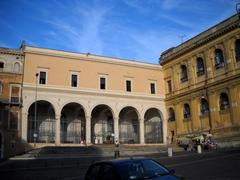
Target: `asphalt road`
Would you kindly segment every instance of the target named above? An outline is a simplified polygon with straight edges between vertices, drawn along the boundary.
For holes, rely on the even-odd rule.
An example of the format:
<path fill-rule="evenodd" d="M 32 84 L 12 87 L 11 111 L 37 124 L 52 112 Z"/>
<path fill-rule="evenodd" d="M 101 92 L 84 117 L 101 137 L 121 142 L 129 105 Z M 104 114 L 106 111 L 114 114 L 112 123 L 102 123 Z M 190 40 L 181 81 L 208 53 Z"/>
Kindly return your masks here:
<path fill-rule="evenodd" d="M 240 148 L 236 149 L 232 149 L 216 151 L 212 152 L 205 152 L 201 154 L 186 152 L 179 153 L 177 154 L 173 154 L 173 157 L 169 157 L 158 154 L 150 155 L 150 156 L 166 166 L 171 169 L 175 169 L 177 175 L 180 175 L 184 177 L 188 180 L 240 180 Z M 23 179 L 30 180 L 44 179 L 49 180 L 59 179 L 64 180 L 73 180 L 77 179 L 79 180 L 83 179 L 86 170 L 89 165 L 92 161 L 98 160 L 103 158 L 91 157 L 84 157 L 80 158 L 75 158 L 53 159 L 26 159 L 10 160 L 0 164 L 0 179 L 2 180 L 15 179 L 19 180 Z"/>

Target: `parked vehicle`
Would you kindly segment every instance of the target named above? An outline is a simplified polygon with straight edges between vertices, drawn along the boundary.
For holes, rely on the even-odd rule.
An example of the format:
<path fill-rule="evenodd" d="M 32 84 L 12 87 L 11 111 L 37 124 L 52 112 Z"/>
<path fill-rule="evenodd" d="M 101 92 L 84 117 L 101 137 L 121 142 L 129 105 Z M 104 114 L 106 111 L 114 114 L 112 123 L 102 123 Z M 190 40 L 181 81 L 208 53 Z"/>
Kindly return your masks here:
<path fill-rule="evenodd" d="M 145 179 L 152 180 L 178 180 L 185 179 L 174 175 L 175 171 L 174 170 L 170 170 L 165 167 L 156 161 L 152 159 L 146 158 L 130 158 L 128 159 L 118 159 L 102 161 L 91 164 L 87 171 L 85 176 L 85 180 L 141 180 Z"/>

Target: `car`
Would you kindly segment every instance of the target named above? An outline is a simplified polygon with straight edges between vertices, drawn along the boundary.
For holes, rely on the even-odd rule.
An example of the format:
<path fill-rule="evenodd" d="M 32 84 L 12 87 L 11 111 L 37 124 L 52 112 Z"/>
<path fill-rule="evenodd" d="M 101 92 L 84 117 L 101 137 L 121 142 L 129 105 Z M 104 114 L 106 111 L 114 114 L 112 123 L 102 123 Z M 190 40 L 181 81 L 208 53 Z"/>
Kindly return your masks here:
<path fill-rule="evenodd" d="M 108 160 L 96 162 L 90 165 L 85 175 L 85 180 L 147 180 L 145 179 L 152 180 L 180 180 L 184 179 L 184 178 L 174 175 L 175 171 L 174 170 L 170 170 L 161 164 L 154 160 L 149 158 L 127 158 L 123 159 L 120 159 Z"/>

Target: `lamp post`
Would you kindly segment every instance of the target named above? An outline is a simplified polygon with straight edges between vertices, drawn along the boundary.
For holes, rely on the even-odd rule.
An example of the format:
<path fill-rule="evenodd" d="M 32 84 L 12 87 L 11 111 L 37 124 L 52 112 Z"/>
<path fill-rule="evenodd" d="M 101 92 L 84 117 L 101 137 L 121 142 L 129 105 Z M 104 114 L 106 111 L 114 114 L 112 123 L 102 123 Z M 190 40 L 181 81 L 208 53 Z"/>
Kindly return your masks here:
<path fill-rule="evenodd" d="M 34 135 L 33 133 L 34 137 L 34 147 L 36 147 L 36 140 L 38 135 L 37 132 L 37 91 L 38 79 L 38 75 L 40 74 L 36 73 L 35 77 L 36 75 L 36 81 L 35 96 L 35 111 L 34 126 Z"/>
<path fill-rule="evenodd" d="M 238 15 L 238 19 L 240 20 L 240 3 L 237 3 L 236 6 L 236 11 Z M 240 28 L 240 21 L 238 25 Z"/>

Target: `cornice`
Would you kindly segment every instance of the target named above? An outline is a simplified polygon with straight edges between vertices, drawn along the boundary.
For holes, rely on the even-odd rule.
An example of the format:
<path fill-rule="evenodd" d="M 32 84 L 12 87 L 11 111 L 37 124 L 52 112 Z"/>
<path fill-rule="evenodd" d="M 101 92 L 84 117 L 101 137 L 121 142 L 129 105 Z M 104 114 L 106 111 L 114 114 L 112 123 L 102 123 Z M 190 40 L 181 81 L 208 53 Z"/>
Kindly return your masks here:
<path fill-rule="evenodd" d="M 0 54 L 7 54 L 14 55 L 23 56 L 24 54 L 21 50 L 8 48 L 4 48 L 0 47 Z"/>
<path fill-rule="evenodd" d="M 117 58 L 108 57 L 95 55 L 88 53 L 87 54 L 72 52 L 68 52 L 59 50 L 55 50 L 51 49 L 41 48 L 29 46 L 25 46 L 24 51 L 26 53 L 32 54 L 36 54 L 50 56 L 66 58 L 78 60 L 94 62 L 98 62 L 112 64 L 125 66 L 129 66 L 133 67 L 149 69 L 154 70 L 158 70 L 156 71 L 162 70 L 162 67 L 158 64 L 153 64 L 140 62 L 136 61 Z"/>
<path fill-rule="evenodd" d="M 170 61 L 179 57 L 197 48 L 202 46 L 215 39 L 237 28 L 238 28 L 239 22 L 238 16 L 236 15 L 234 15 L 222 22 L 201 33 L 187 41 L 174 48 L 172 48 L 162 53 L 160 59 L 160 64 L 163 65 L 164 65 Z"/>
<path fill-rule="evenodd" d="M 62 93 L 74 95 L 84 95 L 99 96 L 103 96 L 115 98 L 120 98 L 139 99 L 143 100 L 142 99 L 146 100 L 163 102 L 165 97 L 158 94 L 153 95 L 149 95 L 144 93 L 133 93 L 135 92 L 128 93 L 120 91 L 100 90 L 92 89 L 88 88 L 90 89 L 69 88 L 65 87 L 53 86 L 38 85 L 37 90 L 38 88 L 38 92 L 47 92 Z M 26 90 L 31 90 L 35 92 L 36 90 L 36 85 L 34 84 L 27 83 L 23 83 L 23 91 Z"/>

